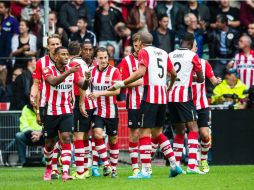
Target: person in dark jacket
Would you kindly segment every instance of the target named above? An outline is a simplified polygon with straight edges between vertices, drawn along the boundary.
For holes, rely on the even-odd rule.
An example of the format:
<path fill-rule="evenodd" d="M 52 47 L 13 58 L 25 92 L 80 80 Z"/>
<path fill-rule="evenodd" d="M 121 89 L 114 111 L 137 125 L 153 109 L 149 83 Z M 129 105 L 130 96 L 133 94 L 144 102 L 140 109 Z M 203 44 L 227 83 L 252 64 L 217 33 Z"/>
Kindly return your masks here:
<path fill-rule="evenodd" d="M 216 25 L 217 25 L 216 29 L 209 33 L 208 34 L 209 44 L 209 50 L 210 58 L 215 59 L 216 59 L 214 63 L 213 63 L 215 75 L 220 77 L 223 78 L 224 76 L 224 72 L 226 65 L 227 64 L 229 60 L 231 60 L 236 52 L 238 44 L 239 35 L 238 31 L 235 30 L 228 26 L 228 21 L 227 16 L 223 14 L 219 14 L 216 18 Z"/>
<path fill-rule="evenodd" d="M 174 31 L 170 30 L 168 27 L 169 18 L 167 14 L 163 14 L 158 17 L 158 21 L 159 27 L 155 30 L 152 32 L 153 38 L 153 45 L 156 47 L 160 48 L 164 50 L 168 53 L 172 52 L 174 50 L 175 44 L 175 35 Z"/>
<path fill-rule="evenodd" d="M 36 62 L 35 58 L 31 58 L 33 59 L 29 61 L 27 67 L 27 69 L 23 70 L 22 74 L 17 77 L 14 84 L 13 89 L 13 96 L 11 100 L 10 109 L 11 110 L 22 110 L 22 109 L 25 105 L 29 104 L 30 100 L 30 93 L 33 82 L 32 74 L 36 67 Z"/>
<path fill-rule="evenodd" d="M 78 31 L 77 22 L 79 17 L 87 17 L 88 15 L 88 13 L 84 3 L 84 0 L 71 0 L 70 2 L 66 3 L 61 7 L 60 14 L 59 19 L 60 17 L 60 23 L 61 25 L 69 35 Z M 90 26 L 90 22 L 88 25 Z M 89 18 L 88 20 L 90 20 Z"/>
<path fill-rule="evenodd" d="M 95 14 L 94 31 L 98 42 L 100 47 L 106 47 L 107 43 L 113 45 L 115 49 L 115 53 L 114 56 L 115 58 L 119 58 L 119 53 L 120 51 L 118 43 L 119 39 L 115 31 L 115 28 L 118 22 L 123 22 L 123 18 L 121 12 L 118 10 L 112 7 L 110 7 L 108 0 L 99 0 L 98 2 L 99 8 L 96 12 Z"/>

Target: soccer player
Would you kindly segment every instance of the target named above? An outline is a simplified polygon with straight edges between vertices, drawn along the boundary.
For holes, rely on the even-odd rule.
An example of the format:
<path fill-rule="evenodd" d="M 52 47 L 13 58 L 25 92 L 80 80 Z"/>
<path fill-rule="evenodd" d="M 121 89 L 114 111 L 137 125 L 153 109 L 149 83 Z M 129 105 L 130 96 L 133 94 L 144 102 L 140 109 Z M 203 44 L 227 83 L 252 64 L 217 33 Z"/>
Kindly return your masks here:
<path fill-rule="evenodd" d="M 139 129 L 141 125 L 140 105 L 143 94 L 143 81 L 144 80 L 140 79 L 126 86 L 126 93 L 127 95 L 126 104 L 128 111 L 128 128 L 130 129 L 129 144 L 129 150 L 132 166 L 133 176 L 138 174 L 140 172 L 138 164 L 139 134 Z M 134 41 L 133 44 L 134 52 L 124 58 L 121 62 L 121 66 L 120 71 L 122 75 L 123 80 L 127 79 L 130 75 L 138 69 L 138 57 L 139 45 L 137 41 Z M 134 34 L 133 36 L 134 40 L 137 34 Z"/>
<path fill-rule="evenodd" d="M 205 79 L 203 83 L 192 82 L 192 90 L 193 102 L 195 106 L 197 113 L 198 118 L 197 120 L 197 124 L 199 128 L 199 132 L 201 140 L 201 171 L 208 173 L 210 169 L 207 161 L 207 157 L 210 146 L 210 142 L 209 123 L 209 106 L 208 101 L 206 96 L 206 92 Z M 201 59 L 202 73 L 203 71 L 204 76 L 210 80 L 210 81 L 214 86 L 220 83 L 221 83 L 221 79 L 215 77 L 211 66 L 210 66 L 209 62 L 203 59 Z M 197 46 L 195 41 L 192 50 L 194 52 L 198 51 L 197 50 Z"/>
<path fill-rule="evenodd" d="M 193 46 L 194 40 L 193 34 L 189 33 L 185 33 L 180 43 L 180 48 L 168 54 L 172 62 L 177 73 L 177 78 L 175 83 L 172 88 L 169 92 L 169 101 L 168 105 L 172 123 L 174 125 L 176 134 L 174 138 L 174 150 L 178 164 L 180 166 L 180 159 L 181 159 L 184 141 L 185 128 L 187 128 L 189 132 L 188 135 L 188 145 L 189 149 L 187 173 L 196 173 L 203 174 L 196 165 L 197 161 L 198 141 L 198 129 L 196 121 L 197 117 L 196 111 L 193 103 L 191 87 L 192 87 L 192 83 L 193 73 L 196 73 L 196 81 L 201 84 L 204 80 L 202 71 L 202 67 L 198 55 L 191 50 Z"/>
<path fill-rule="evenodd" d="M 170 75 L 170 81 L 169 90 L 173 85 L 176 78 L 176 73 L 170 60 L 168 54 L 164 50 L 151 46 L 152 44 L 153 38 L 151 34 L 147 32 L 142 32 L 137 35 L 133 40 L 134 42 L 137 41 L 142 49 L 139 51 L 138 55 L 139 67 L 137 71 L 133 73 L 126 80 L 115 83 L 113 87 L 108 90 L 118 89 L 127 85 L 133 82 L 142 77 L 144 77 L 144 92 L 141 104 L 141 112 L 142 120 L 140 131 L 139 129 L 140 135 L 139 141 L 140 151 L 140 157 L 142 165 L 142 170 L 138 174 L 133 176 L 129 176 L 129 179 L 146 178 L 144 179 L 152 178 L 149 172 L 151 165 L 151 137 L 157 140 L 163 153 L 170 162 L 171 170 L 170 176 L 174 177 L 182 173 L 182 169 L 178 166 L 176 164 L 174 153 L 168 140 L 162 133 L 162 128 L 164 124 L 166 111 L 167 97 L 167 82 L 166 80 L 168 72 Z"/>
<path fill-rule="evenodd" d="M 46 55 L 38 60 L 36 64 L 36 69 L 33 74 L 33 84 L 31 90 L 30 97 L 30 101 L 33 106 L 37 106 L 37 121 L 39 124 L 43 124 L 43 118 L 45 114 L 45 107 L 47 100 L 48 95 L 46 94 L 47 88 L 45 81 L 43 80 L 43 76 L 42 76 L 44 68 L 48 67 L 49 66 L 54 65 L 54 52 L 56 48 L 61 46 L 61 39 L 59 35 L 55 34 L 48 36 L 47 43 L 47 47 L 49 51 L 49 55 Z M 59 140 L 55 146 L 52 161 L 52 179 L 58 179 L 59 177 L 57 167 L 57 158 L 61 148 L 61 144 Z"/>
<path fill-rule="evenodd" d="M 46 114 L 44 120 L 44 127 L 43 132 L 45 139 L 44 155 L 46 162 L 46 168 L 44 176 L 44 180 L 51 180 L 51 175 L 52 169 L 51 162 L 53 150 L 58 132 L 60 132 L 60 138 L 62 142 L 62 146 L 61 159 L 63 167 L 62 180 L 69 180 L 73 178 L 68 174 L 71 158 L 71 133 L 74 126 L 74 122 L 73 118 L 71 101 L 73 86 L 73 81 L 81 88 L 85 90 L 87 89 L 89 82 L 86 75 L 86 80 L 79 77 L 74 77 L 74 73 L 80 69 L 80 65 L 75 65 L 71 68 L 67 66 L 69 59 L 69 55 L 68 50 L 64 47 L 59 47 L 55 49 L 55 65 L 44 68 L 43 73 L 43 79 L 45 80 L 47 88 L 48 100 L 46 108 Z"/>
<path fill-rule="evenodd" d="M 116 96 L 120 93 L 120 89 L 115 91 L 107 91 L 108 88 L 113 85 L 115 81 L 121 80 L 120 73 L 118 69 L 114 67 L 109 65 L 108 61 L 109 57 L 108 53 L 106 49 L 102 47 L 97 49 L 96 57 L 98 64 L 92 71 L 92 79 L 91 83 L 92 89 L 91 88 L 92 93 L 88 97 L 92 99 L 95 99 L 97 103 L 97 107 L 94 113 L 92 127 L 93 131 L 93 135 L 95 140 L 96 149 L 98 153 L 104 164 L 103 173 L 104 176 L 112 175 L 110 176 L 113 178 L 119 177 L 118 176 L 116 169 L 118 162 L 118 158 L 119 152 L 117 135 L 118 131 L 118 112 Z M 106 148 L 103 137 L 103 133 L 104 125 L 106 128 L 106 133 L 109 137 L 110 161 L 110 165 L 107 156 Z"/>
<path fill-rule="evenodd" d="M 85 62 L 89 70 L 92 70 L 92 68 L 97 66 L 97 63 L 95 59 L 94 61 L 94 50 L 92 42 L 87 39 L 82 43 L 81 48 L 81 56 L 82 58 Z M 92 113 L 88 116 L 87 120 L 89 124 L 89 130 L 91 124 L 92 114 L 94 111 L 97 106 L 96 101 L 88 99 L 86 95 L 87 94 L 89 94 L 90 90 L 90 88 L 86 90 L 86 93 L 82 93 L 82 91 L 80 91 L 81 93 L 80 97 L 84 97 L 79 100 L 83 100 L 84 101 L 80 101 L 80 108 L 84 111 L 82 112 Z M 94 139 L 92 141 L 92 154 L 93 158 L 92 171 L 92 176 L 97 177 L 101 176 L 98 166 L 99 156 L 97 151 L 96 151 Z M 89 147 L 89 143 L 88 138 L 89 140 L 88 132 L 86 132 L 84 137 L 85 141 L 85 158 L 84 162 L 85 166 L 85 171 L 88 166 Z"/>

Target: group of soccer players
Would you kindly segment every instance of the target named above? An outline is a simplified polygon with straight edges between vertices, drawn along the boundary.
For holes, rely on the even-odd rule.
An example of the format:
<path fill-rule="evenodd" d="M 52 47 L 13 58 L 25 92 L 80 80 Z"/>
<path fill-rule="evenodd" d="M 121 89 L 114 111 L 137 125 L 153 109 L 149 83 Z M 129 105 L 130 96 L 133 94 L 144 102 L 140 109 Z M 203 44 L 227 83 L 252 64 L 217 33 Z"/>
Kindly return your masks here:
<path fill-rule="evenodd" d="M 93 58 L 94 51 L 91 41 L 86 41 L 81 45 L 77 42 L 70 42 L 68 49 L 62 46 L 58 35 L 48 36 L 48 44 L 49 54 L 43 57 L 37 61 L 36 69 L 33 75 L 34 81 L 31 92 L 30 98 L 33 105 L 37 105 L 37 120 L 43 124 L 43 133 L 45 140 L 44 155 L 46 162 L 46 169 L 44 175 L 44 180 L 58 179 L 57 162 L 57 154 L 61 153 L 62 171 L 62 180 L 79 179 L 84 179 L 89 176 L 88 167 L 89 146 L 88 133 L 92 129 L 93 149 L 93 167 L 92 172 L 93 176 L 100 176 L 97 165 L 99 157 L 104 164 L 103 172 L 104 176 L 118 177 L 117 170 L 118 157 L 119 153 L 117 134 L 118 130 L 118 116 L 116 95 L 120 94 L 120 88 L 126 88 L 128 115 L 128 125 L 130 129 L 129 148 L 133 172 L 129 179 L 150 179 L 152 174 L 151 159 L 158 145 L 170 164 L 170 178 L 183 173 L 190 173 L 203 174 L 210 171 L 207 162 L 207 155 L 210 145 L 210 138 L 208 124 L 209 118 L 208 103 L 206 97 L 203 73 L 215 85 L 221 81 L 215 77 L 209 63 L 199 58 L 196 53 L 196 45 L 192 34 L 186 32 L 181 41 L 180 48 L 168 54 L 163 50 L 152 46 L 153 39 L 150 33 L 141 32 L 133 35 L 133 53 L 122 59 L 119 70 L 108 63 L 109 56 L 105 48 L 99 46 Z M 172 148 L 169 141 L 162 132 L 165 120 L 167 104 L 175 131 L 174 143 Z M 182 170 L 180 164 L 184 143 L 186 128 L 188 133 L 188 164 L 186 172 Z M 71 145 L 73 139 L 76 170 L 72 176 L 68 173 L 71 161 Z M 198 142 L 199 132 L 201 139 L 201 172 L 197 161 Z M 103 134 L 104 127 L 108 136 L 109 160 Z M 139 154 L 142 168 L 139 169 L 138 158 Z"/>

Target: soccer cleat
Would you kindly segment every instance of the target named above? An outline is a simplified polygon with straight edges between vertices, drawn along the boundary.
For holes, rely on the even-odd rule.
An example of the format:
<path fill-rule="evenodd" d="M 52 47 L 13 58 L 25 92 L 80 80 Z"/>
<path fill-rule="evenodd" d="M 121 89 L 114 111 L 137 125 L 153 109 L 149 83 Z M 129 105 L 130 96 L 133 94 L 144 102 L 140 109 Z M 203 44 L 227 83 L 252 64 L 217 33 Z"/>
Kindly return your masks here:
<path fill-rule="evenodd" d="M 66 172 L 65 171 L 62 175 L 62 179 L 63 181 L 72 180 L 74 178 L 71 176 Z"/>
<path fill-rule="evenodd" d="M 113 172 L 112 170 L 111 177 L 114 178 L 118 178 L 118 175 L 115 169 Z"/>
<path fill-rule="evenodd" d="M 208 164 L 207 160 L 203 160 L 202 162 L 201 160 L 201 171 L 207 173 L 210 171 L 210 168 Z"/>
<path fill-rule="evenodd" d="M 100 177 L 101 175 L 99 171 L 98 166 L 92 166 L 92 176 L 96 177 Z"/>
<path fill-rule="evenodd" d="M 134 168 L 132 173 L 132 177 L 133 176 L 137 175 L 140 171 L 139 168 Z"/>
<path fill-rule="evenodd" d="M 176 177 L 176 176 L 184 173 L 181 167 L 180 166 L 176 166 L 175 169 L 173 169 L 171 168 L 169 177 Z"/>
<path fill-rule="evenodd" d="M 205 172 L 199 171 L 201 170 L 197 167 L 193 168 L 195 169 L 190 169 L 189 166 L 186 171 L 187 174 L 206 174 Z"/>
<path fill-rule="evenodd" d="M 50 169 L 46 169 L 44 175 L 43 180 L 46 181 L 50 181 L 51 180 L 51 176 L 52 170 Z"/>
<path fill-rule="evenodd" d="M 145 174 L 144 174 L 141 172 L 137 173 L 139 174 L 133 176 L 129 176 L 128 179 L 150 179 L 151 177 L 151 175 L 149 173 Z"/>
<path fill-rule="evenodd" d="M 106 176 L 110 175 L 112 172 L 111 167 L 109 166 L 104 166 L 103 171 L 103 175 Z"/>
<path fill-rule="evenodd" d="M 59 176 L 58 171 L 54 170 L 53 170 L 51 174 L 51 179 L 59 179 Z"/>
<path fill-rule="evenodd" d="M 84 173 L 83 174 L 79 174 L 76 172 L 75 171 L 72 175 L 73 179 L 83 179 L 81 180 L 86 179 L 86 177 Z"/>
<path fill-rule="evenodd" d="M 152 168 L 151 166 L 148 170 L 148 174 L 152 175 Z"/>
<path fill-rule="evenodd" d="M 88 178 L 90 177 L 89 172 L 89 170 L 88 170 L 84 172 L 85 177 Z"/>

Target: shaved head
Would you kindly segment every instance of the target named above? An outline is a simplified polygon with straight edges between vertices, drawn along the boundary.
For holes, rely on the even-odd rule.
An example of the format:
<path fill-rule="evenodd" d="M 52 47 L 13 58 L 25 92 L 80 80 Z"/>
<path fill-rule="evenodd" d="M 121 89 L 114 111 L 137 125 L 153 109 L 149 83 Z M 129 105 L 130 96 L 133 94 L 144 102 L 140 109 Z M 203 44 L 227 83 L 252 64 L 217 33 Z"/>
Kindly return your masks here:
<path fill-rule="evenodd" d="M 147 32 L 141 32 L 140 35 L 140 42 L 141 40 L 142 44 L 147 45 L 152 45 L 153 39 L 153 37 L 151 33 Z"/>
<path fill-rule="evenodd" d="M 250 47 L 252 42 L 252 41 L 250 37 L 247 35 L 245 35 L 241 37 Z"/>
<path fill-rule="evenodd" d="M 239 48 L 243 50 L 244 49 L 252 47 L 251 46 L 252 41 L 250 37 L 246 35 L 242 35 L 244 36 L 240 36 L 242 37 L 240 38 L 238 43 L 239 47 Z"/>

